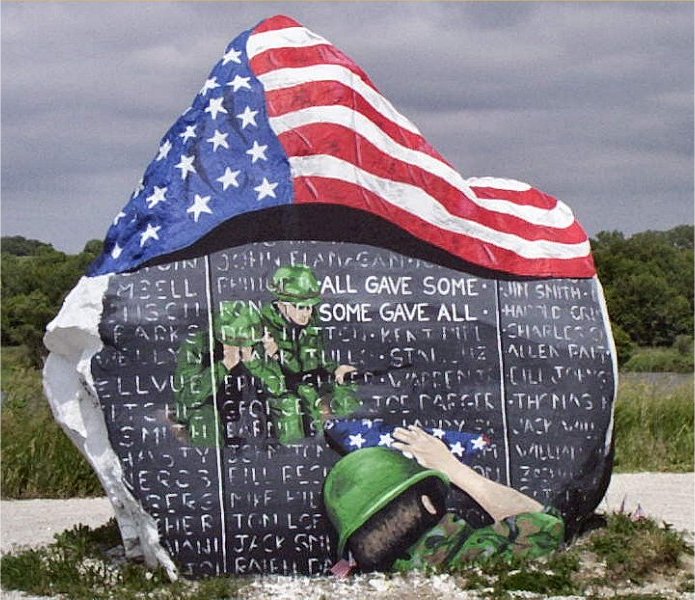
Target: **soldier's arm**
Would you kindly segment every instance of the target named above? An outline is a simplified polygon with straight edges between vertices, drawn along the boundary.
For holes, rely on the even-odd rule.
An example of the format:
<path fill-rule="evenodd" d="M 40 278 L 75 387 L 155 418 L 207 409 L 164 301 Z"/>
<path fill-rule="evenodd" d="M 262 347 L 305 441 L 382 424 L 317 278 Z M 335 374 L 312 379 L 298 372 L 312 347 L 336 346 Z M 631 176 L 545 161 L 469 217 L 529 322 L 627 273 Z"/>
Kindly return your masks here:
<path fill-rule="evenodd" d="M 544 509 L 539 502 L 512 488 L 493 481 L 479 474 L 469 467 L 459 462 L 442 441 L 414 426 L 409 426 L 408 429 L 396 428 L 393 435 L 397 442 L 391 445 L 398 450 L 410 453 L 422 466 L 443 472 L 451 482 L 474 499 L 496 522 L 507 517 L 524 513 L 539 512 Z"/>

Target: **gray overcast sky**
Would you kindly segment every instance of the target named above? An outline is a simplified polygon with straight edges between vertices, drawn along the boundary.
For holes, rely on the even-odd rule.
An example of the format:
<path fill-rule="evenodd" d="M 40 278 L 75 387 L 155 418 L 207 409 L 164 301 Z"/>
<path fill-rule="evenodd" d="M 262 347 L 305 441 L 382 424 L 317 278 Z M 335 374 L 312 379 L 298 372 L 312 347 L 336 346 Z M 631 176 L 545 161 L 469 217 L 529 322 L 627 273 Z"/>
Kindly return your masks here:
<path fill-rule="evenodd" d="M 605 229 L 629 233 L 693 222 L 693 3 L 545 3 L 184 3 L 28 3 L 2 4 L 2 234 L 38 238 L 68 252 L 80 251 L 88 239 L 101 239 L 157 151 L 159 140 L 192 100 L 229 41 L 264 18 L 285 13 L 331 41 L 364 68 L 385 96 L 420 128 L 429 141 L 466 177 L 496 176 L 523 180 L 568 203 L 591 235 Z"/>

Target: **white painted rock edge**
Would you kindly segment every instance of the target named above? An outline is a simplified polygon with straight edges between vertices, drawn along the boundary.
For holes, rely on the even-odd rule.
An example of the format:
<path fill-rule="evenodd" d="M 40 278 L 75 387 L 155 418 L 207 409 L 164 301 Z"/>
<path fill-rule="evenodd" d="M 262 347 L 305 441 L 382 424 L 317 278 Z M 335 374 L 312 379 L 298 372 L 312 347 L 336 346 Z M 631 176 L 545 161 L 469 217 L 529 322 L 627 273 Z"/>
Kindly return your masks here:
<path fill-rule="evenodd" d="M 155 519 L 145 511 L 126 486 L 120 462 L 110 443 L 103 412 L 99 403 L 91 371 L 91 360 L 104 347 L 99 334 L 99 324 L 102 316 L 103 300 L 111 275 L 83 277 L 67 297 L 58 315 L 47 327 L 44 343 L 50 352 L 45 364 L 43 374 L 44 389 L 55 418 L 95 471 L 113 507 L 128 558 L 143 558 L 149 567 L 163 566 L 171 580 L 177 579 L 177 570 L 169 555 L 160 543 Z"/>

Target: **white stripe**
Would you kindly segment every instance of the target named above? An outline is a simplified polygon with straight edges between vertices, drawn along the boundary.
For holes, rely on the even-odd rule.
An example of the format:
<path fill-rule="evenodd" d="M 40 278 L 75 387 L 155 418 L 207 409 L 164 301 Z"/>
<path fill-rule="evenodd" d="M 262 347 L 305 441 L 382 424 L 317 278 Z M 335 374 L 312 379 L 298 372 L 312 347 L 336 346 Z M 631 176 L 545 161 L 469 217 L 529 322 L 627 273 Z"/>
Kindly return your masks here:
<path fill-rule="evenodd" d="M 419 131 L 413 123 L 397 111 L 389 101 L 368 84 L 358 75 L 346 67 L 338 65 L 323 64 L 308 67 L 279 69 L 257 76 L 267 92 L 286 88 L 302 84 L 323 81 L 336 81 L 350 88 L 357 93 L 377 111 L 390 121 L 415 134 L 420 135 Z"/>
<path fill-rule="evenodd" d="M 220 533 L 222 552 L 222 572 L 227 571 L 226 540 L 226 521 L 223 486 L 223 469 L 222 464 L 224 459 L 219 437 L 221 433 L 217 428 L 221 427 L 217 401 L 216 363 L 213 358 L 215 341 L 213 325 L 213 311 L 212 302 L 211 279 L 210 256 L 206 254 L 205 259 L 206 298 L 208 317 L 208 350 L 210 359 L 210 373 L 212 389 L 212 401 L 214 417 L 215 435 L 215 448 L 218 483 L 218 497 L 220 509 L 220 516 L 221 528 Z M 217 575 L 222 574 L 217 571 Z"/>
<path fill-rule="evenodd" d="M 513 252 L 526 259 L 573 259 L 587 256 L 591 251 L 588 240 L 578 244 L 567 244 L 546 240 L 528 240 L 513 234 L 498 231 L 474 221 L 468 220 L 448 213 L 438 201 L 419 187 L 382 178 L 361 169 L 353 164 L 329 155 L 315 155 L 306 157 L 290 157 L 290 164 L 293 177 L 312 176 L 337 179 L 358 185 L 376 194 L 389 203 L 406 211 L 439 228 L 475 238 Z"/>
<path fill-rule="evenodd" d="M 269 119 L 271 127 L 277 135 L 304 125 L 329 123 L 346 127 L 353 130 L 386 153 L 401 161 L 418 167 L 446 181 L 483 209 L 520 218 L 534 225 L 560 229 L 564 229 L 570 226 L 574 220 L 571 210 L 562 203 L 558 202 L 557 206 L 550 210 L 526 205 L 520 205 L 504 200 L 491 200 L 479 199 L 457 171 L 445 163 L 429 155 L 402 145 L 395 141 L 370 120 L 360 113 L 344 106 L 323 106 L 304 109 Z"/>
<path fill-rule="evenodd" d="M 504 449 L 505 453 L 506 481 L 507 486 L 511 486 L 510 449 L 510 440 L 507 419 L 505 379 L 506 372 L 504 365 L 502 342 L 501 315 L 499 297 L 499 280 L 494 278 L 495 296 L 496 330 L 498 357 L 499 355 L 500 381 L 500 393 L 501 411 L 504 439 L 505 444 Z"/>
<path fill-rule="evenodd" d="M 517 180 L 502 178 L 490 177 L 488 176 L 479 178 L 475 177 L 467 178 L 466 181 L 470 186 L 475 187 L 495 188 L 504 190 L 522 192 L 531 190 L 533 187 L 526 183 Z"/>
<path fill-rule="evenodd" d="M 329 41 L 322 37 L 303 27 L 289 27 L 283 29 L 268 31 L 254 34 L 248 37 L 246 48 L 247 55 L 249 60 L 267 50 L 288 47 L 309 47 L 319 45 L 330 45 Z"/>

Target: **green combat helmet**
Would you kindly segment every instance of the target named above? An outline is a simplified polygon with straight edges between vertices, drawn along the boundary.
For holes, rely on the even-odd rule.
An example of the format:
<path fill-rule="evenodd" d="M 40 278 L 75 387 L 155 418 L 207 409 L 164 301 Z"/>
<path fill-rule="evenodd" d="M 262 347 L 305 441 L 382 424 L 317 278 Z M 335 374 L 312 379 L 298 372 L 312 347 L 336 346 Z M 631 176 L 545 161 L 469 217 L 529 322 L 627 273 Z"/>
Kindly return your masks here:
<path fill-rule="evenodd" d="M 429 477 L 437 477 L 448 485 L 449 481 L 445 474 L 439 471 L 422 467 L 414 460 L 406 457 L 399 452 L 382 447 L 369 447 L 351 452 L 337 462 L 327 476 L 324 486 L 324 500 L 329 518 L 339 535 L 338 556 L 342 555 L 349 538 L 375 514 L 397 497 L 419 482 Z"/>
<path fill-rule="evenodd" d="M 285 266 L 281 267 L 276 271 L 269 287 L 279 301 L 289 302 L 299 306 L 314 306 L 321 302 L 321 296 L 320 285 L 311 269 L 303 265 L 298 265 L 294 266 Z"/>
<path fill-rule="evenodd" d="M 263 336 L 263 327 L 259 312 L 248 307 L 244 301 L 222 301 L 216 329 L 220 340 L 224 345 L 246 347 L 251 346 L 258 342 Z"/>

